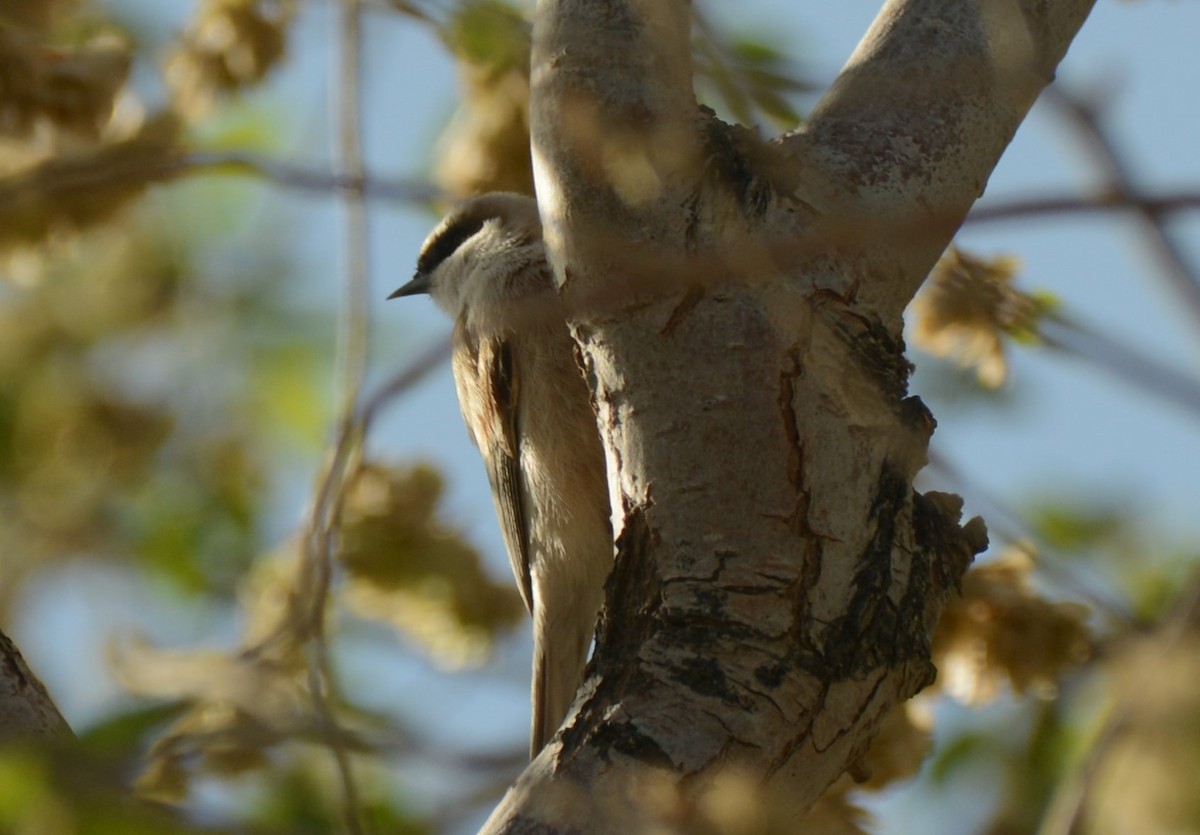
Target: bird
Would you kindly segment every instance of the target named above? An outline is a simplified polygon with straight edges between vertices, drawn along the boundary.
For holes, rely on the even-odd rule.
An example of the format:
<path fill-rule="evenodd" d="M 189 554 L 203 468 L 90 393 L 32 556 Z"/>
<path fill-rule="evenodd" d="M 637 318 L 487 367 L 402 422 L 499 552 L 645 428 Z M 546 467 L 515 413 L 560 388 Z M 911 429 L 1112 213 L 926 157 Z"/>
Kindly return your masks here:
<path fill-rule="evenodd" d="M 613 541 L 605 457 L 591 397 L 546 256 L 536 200 L 522 195 L 497 192 L 471 198 L 454 207 L 428 236 L 420 250 L 414 277 L 388 298 L 427 294 L 453 319 L 452 368 L 460 407 L 469 435 L 483 457 L 502 534 L 519 591 L 533 622 L 530 755 L 535 757 L 564 721 L 581 683 L 607 577 L 613 563 Z"/>

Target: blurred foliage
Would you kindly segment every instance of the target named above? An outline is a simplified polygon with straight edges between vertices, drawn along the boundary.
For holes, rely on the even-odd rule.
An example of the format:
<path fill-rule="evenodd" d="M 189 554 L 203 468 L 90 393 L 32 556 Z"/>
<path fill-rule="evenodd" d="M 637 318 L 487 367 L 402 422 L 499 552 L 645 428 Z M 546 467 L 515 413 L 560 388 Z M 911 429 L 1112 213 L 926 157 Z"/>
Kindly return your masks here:
<path fill-rule="evenodd" d="M 934 660 L 939 670 L 938 687 L 961 701 L 971 703 L 992 701 L 1004 681 L 1019 695 L 1031 690 L 1052 697 L 1057 681 L 1067 668 L 1085 662 L 1090 654 L 1087 608 L 1074 602 L 1050 602 L 1036 593 L 1029 580 L 1034 563 L 1027 551 L 1014 547 L 992 562 L 967 572 L 960 596 L 947 603 L 934 638 Z"/>
<path fill-rule="evenodd" d="M 1080 554 L 1094 553 L 1095 549 L 1114 544 L 1119 539 L 1129 539 L 1130 514 L 1124 505 L 1114 504 L 1069 506 L 1060 502 L 1046 501 L 1029 508 L 1028 517 L 1046 543 L 1059 551 Z"/>
<path fill-rule="evenodd" d="M 452 7 L 440 34 L 447 48 L 457 58 L 461 95 L 456 111 L 438 141 L 433 178 L 450 195 L 463 196 L 490 191 L 509 191 L 533 194 L 533 180 L 529 133 L 529 72 L 530 26 L 521 9 L 502 0 L 467 0 Z"/>
<path fill-rule="evenodd" d="M 17 572 L 29 571 L 48 558 L 139 554 L 178 576 L 203 574 L 204 540 L 211 541 L 227 554 L 241 550 L 243 567 L 251 552 L 260 463 L 244 418 L 233 420 L 213 402 L 205 422 L 193 408 L 200 390 L 180 373 L 188 362 L 186 338 L 203 336 L 209 316 L 225 320 L 254 312 L 237 310 L 247 297 L 220 299 L 196 291 L 183 242 L 150 223 L 139 228 L 101 233 L 41 265 L 42 281 L 8 291 L 0 315 L 0 438 L 0 494 L 7 510 L 0 524 L 0 537 L 10 546 L 4 549 L 5 595 L 15 594 Z M 127 373 L 139 368 L 155 371 L 131 387 Z"/>
<path fill-rule="evenodd" d="M 203 0 L 166 61 L 164 71 L 177 110 L 189 120 L 199 119 L 211 113 L 213 107 L 220 98 L 258 84 L 286 58 L 287 28 L 293 16 L 293 4 L 287 0 Z"/>
<path fill-rule="evenodd" d="M 175 143 L 175 128 L 170 116 L 145 124 L 131 137 L 48 158 L 0 178 L 0 257 L 13 255 L 35 258 L 31 248 L 113 220 L 131 201 L 143 195 L 148 185 L 167 180 L 176 172 L 179 150 Z"/>
<path fill-rule="evenodd" d="M 365 463 L 354 473 L 345 491 L 338 556 L 349 574 L 345 600 L 351 610 L 363 616 L 387 621 L 428 647 L 432 658 L 442 665 L 454 666 L 478 661 L 487 654 L 493 635 L 521 623 L 525 610 L 512 582 L 496 583 L 484 574 L 478 554 L 453 532 L 444 527 L 435 515 L 442 490 L 441 476 L 429 467 L 400 470 Z"/>
<path fill-rule="evenodd" d="M 330 793 L 331 776 L 317 767 L 316 762 L 302 762 L 284 770 L 277 777 L 274 788 L 265 804 L 255 815 L 254 824 L 270 832 L 327 835 L 335 824 L 332 818 L 336 808 L 336 800 Z M 394 795 L 386 790 L 387 786 L 380 786 L 363 799 L 362 814 L 367 831 L 397 835 L 421 835 L 434 831 L 428 824 L 416 818 L 396 804 Z"/>
<path fill-rule="evenodd" d="M 72 13 L 76 11 L 77 3 L 73 0 L 7 0 L 0 8 L 0 25 L 28 31 L 38 31 L 43 32 L 55 29 Z"/>
<path fill-rule="evenodd" d="M 96 140 L 109 122 L 117 95 L 127 80 L 131 58 L 129 45 L 115 35 L 100 36 L 80 45 L 46 45 L 34 37 L 0 25 L 0 137 L 26 139 L 37 137 L 43 145 L 61 144 L 65 139 Z"/>
<path fill-rule="evenodd" d="M 1152 635 L 1127 645 L 1105 664 L 1114 684 L 1111 711 L 1106 730 L 1091 752 L 1091 782 L 1084 787 L 1078 816 L 1096 835 L 1114 835 L 1121 832 L 1200 832 L 1200 826 L 1200 706 L 1200 585 L 1193 584 L 1184 598 L 1185 604 Z"/>
<path fill-rule="evenodd" d="M 708 24 L 703 14 L 697 9 L 693 40 L 693 54 L 699 99 L 727 118 L 747 126 L 759 126 L 765 121 L 779 130 L 794 130 L 801 121 L 798 98 L 816 91 L 817 85 L 803 77 L 790 55 L 781 47 L 771 44 L 769 33 L 732 37 Z"/>
<path fill-rule="evenodd" d="M 1012 257 L 984 259 L 952 246 L 945 253 L 908 309 L 913 323 L 912 338 L 916 346 L 936 356 L 950 357 L 962 366 L 975 369 L 979 383 L 989 389 L 1002 385 L 1008 374 L 1005 340 L 1034 341 L 1039 319 L 1056 308 L 1056 301 L 1049 297 L 1027 294 L 1014 289 L 1014 279 L 1020 263 Z"/>

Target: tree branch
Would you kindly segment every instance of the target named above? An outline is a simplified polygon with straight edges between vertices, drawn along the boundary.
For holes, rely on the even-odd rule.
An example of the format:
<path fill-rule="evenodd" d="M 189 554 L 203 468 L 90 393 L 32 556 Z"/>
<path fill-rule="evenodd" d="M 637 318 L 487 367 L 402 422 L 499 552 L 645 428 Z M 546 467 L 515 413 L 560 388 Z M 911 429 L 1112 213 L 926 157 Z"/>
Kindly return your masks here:
<path fill-rule="evenodd" d="M 694 107 L 687 76 L 686 4 L 678 0 L 542 0 L 535 25 L 531 119 L 537 184 L 550 252 L 596 404 L 607 455 L 617 552 L 589 676 L 568 719 L 495 812 L 484 831 L 623 832 L 648 811 L 638 805 L 638 787 L 654 772 L 692 797 L 732 768 L 806 808 L 864 752 L 885 712 L 932 680 L 928 639 L 946 598 L 987 538 L 979 521 L 960 527 L 957 497 L 914 492 L 911 479 L 924 464 L 933 420 L 918 399 L 908 397 L 899 315 L 959 223 L 1092 4 L 1072 1 L 1037 10 L 1018 2 L 892 2 L 805 130 L 773 146 Z"/>
<path fill-rule="evenodd" d="M 371 177 L 364 174 L 354 175 L 346 172 L 332 173 L 251 153 L 231 152 L 192 152 L 174 161 L 163 172 L 163 179 L 190 172 L 237 173 L 257 177 L 285 188 L 328 195 L 347 190 L 360 191 L 365 198 L 399 202 L 421 202 L 446 199 L 446 195 L 435 186 L 423 182 Z"/>
<path fill-rule="evenodd" d="M 551 257 L 593 394 L 607 454 L 617 552 L 588 678 L 560 733 L 523 774 L 483 831 L 627 832 L 648 815 L 637 794 L 651 772 L 693 797 L 729 769 L 776 790 L 802 811 L 863 753 L 884 713 L 931 681 L 930 632 L 971 558 L 987 542 L 981 521 L 960 527 L 958 497 L 914 492 L 911 480 L 923 465 L 934 420 L 908 389 L 899 315 L 982 189 L 996 161 L 1089 11 L 1091 1 L 892 0 L 806 126 L 774 146 L 697 108 L 691 93 L 687 5 L 683 0 L 541 0 L 534 31 L 531 115 L 535 176 Z"/>
<path fill-rule="evenodd" d="M 44 686 L 27 665 L 17 647 L 7 635 L 0 631 L 0 745 L 25 736 L 71 738 L 73 734 Z"/>
<path fill-rule="evenodd" d="M 821 212 L 828 237 L 852 260 L 865 259 L 868 269 L 881 275 L 862 290 L 877 298 L 882 310 L 899 315 L 986 184 L 992 169 L 1039 93 L 1052 78 L 1054 71 L 1095 0 L 1061 0 L 1052 4 L 1030 0 L 890 0 L 808 122 L 786 140 L 788 149 L 808 167 L 805 198 Z"/>

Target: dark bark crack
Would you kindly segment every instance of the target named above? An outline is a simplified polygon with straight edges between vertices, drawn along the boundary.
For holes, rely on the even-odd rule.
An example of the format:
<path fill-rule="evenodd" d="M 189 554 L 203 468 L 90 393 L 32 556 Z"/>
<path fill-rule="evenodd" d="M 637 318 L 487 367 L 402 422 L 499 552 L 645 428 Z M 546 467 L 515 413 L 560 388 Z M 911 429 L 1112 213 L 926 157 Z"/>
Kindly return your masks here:
<path fill-rule="evenodd" d="M 901 336 L 892 334 L 882 321 L 853 312 L 846 306 L 845 300 L 835 294 L 818 292 L 813 295 L 815 309 L 834 332 L 839 335 L 852 361 L 889 401 L 901 404 L 908 394 L 908 378 L 914 366 L 904 357 L 905 343 Z"/>
<path fill-rule="evenodd" d="M 678 303 L 672 310 L 666 322 L 659 330 L 659 334 L 663 336 L 670 336 L 676 330 L 703 299 L 705 294 L 701 287 L 691 287 L 685 293 Z"/>
<path fill-rule="evenodd" d="M 779 401 L 780 418 L 787 445 L 787 464 L 788 480 L 795 490 L 796 500 L 789 523 L 793 531 L 800 537 L 809 531 L 807 516 L 809 506 L 809 497 L 805 482 L 805 449 L 800 433 L 798 416 L 795 409 L 795 381 L 804 377 L 804 367 L 800 349 L 794 348 L 787 354 L 790 364 L 781 371 L 779 381 Z"/>
<path fill-rule="evenodd" d="M 882 664 L 889 665 L 892 660 L 893 642 L 896 638 L 897 614 L 887 595 L 891 580 L 896 518 L 904 509 L 910 488 L 907 479 L 886 465 L 880 472 L 875 495 L 868 517 L 874 528 L 874 533 L 857 562 L 858 570 L 845 614 L 835 620 L 826 632 L 824 658 L 814 660 L 832 681 L 860 676 Z"/>

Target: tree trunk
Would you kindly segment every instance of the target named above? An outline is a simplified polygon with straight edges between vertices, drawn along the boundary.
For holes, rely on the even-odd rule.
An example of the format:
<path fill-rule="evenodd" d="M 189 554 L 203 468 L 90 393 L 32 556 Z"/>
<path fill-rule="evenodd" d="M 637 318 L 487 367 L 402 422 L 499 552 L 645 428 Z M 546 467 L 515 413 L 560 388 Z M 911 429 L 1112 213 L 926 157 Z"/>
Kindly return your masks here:
<path fill-rule="evenodd" d="M 958 497 L 913 491 L 935 422 L 918 398 L 908 397 L 901 314 L 984 185 L 1004 148 L 1086 17 L 1093 0 L 900 0 L 890 1 L 808 123 L 777 142 L 720 122 L 694 102 L 690 57 L 690 6 L 683 0 L 539 0 L 534 34 L 532 112 L 535 175 L 548 246 L 594 396 L 607 453 L 617 553 L 590 673 L 560 736 L 531 764 L 487 823 L 484 832 L 627 832 L 655 813 L 645 801 L 647 785 L 668 785 L 686 802 L 731 770 L 804 810 L 864 753 L 883 714 L 934 680 L 929 639 L 942 607 L 987 537 L 978 519 L 960 528 Z"/>

